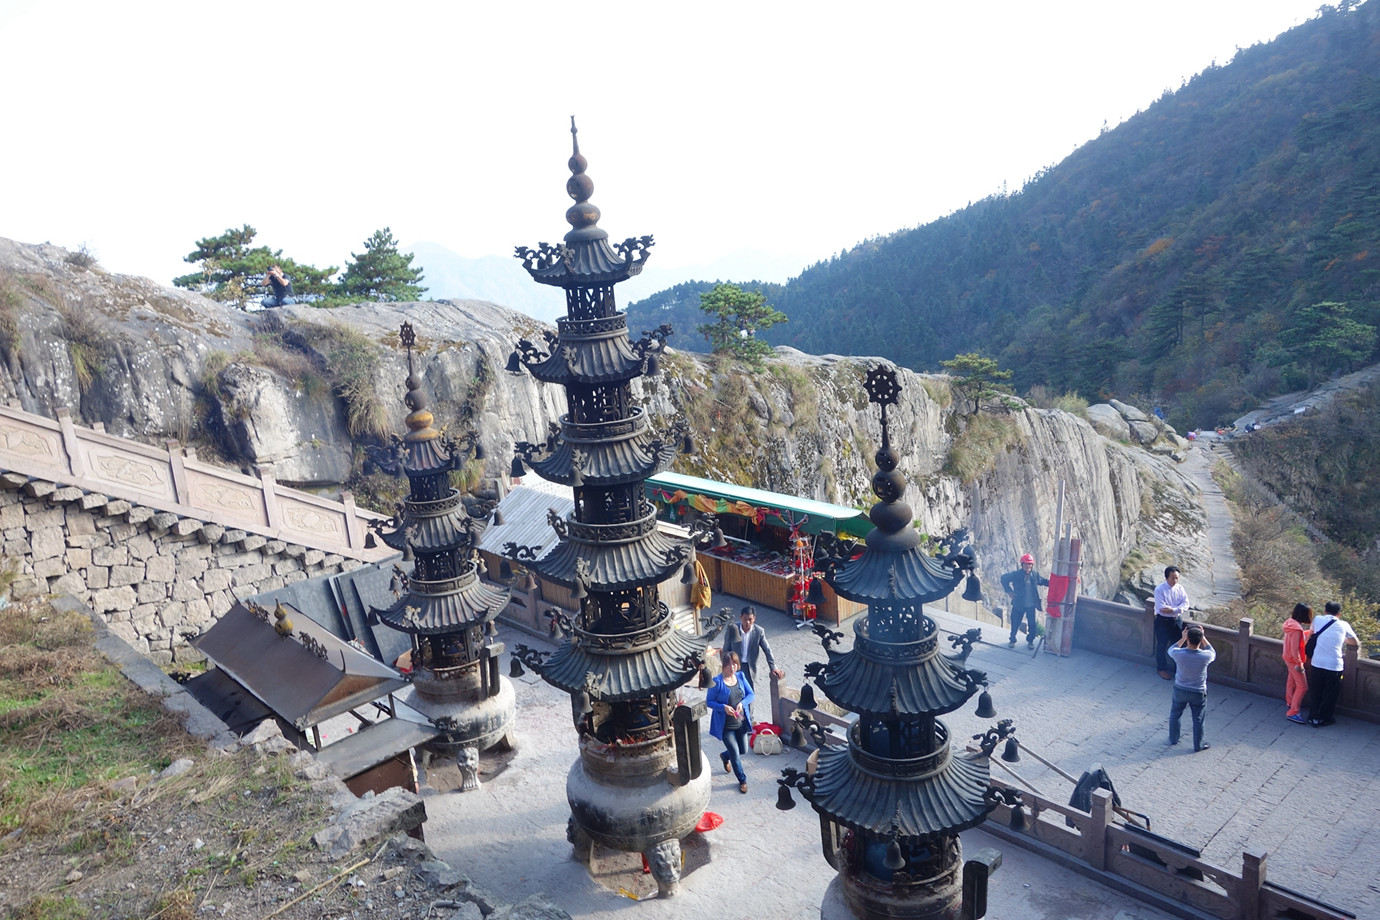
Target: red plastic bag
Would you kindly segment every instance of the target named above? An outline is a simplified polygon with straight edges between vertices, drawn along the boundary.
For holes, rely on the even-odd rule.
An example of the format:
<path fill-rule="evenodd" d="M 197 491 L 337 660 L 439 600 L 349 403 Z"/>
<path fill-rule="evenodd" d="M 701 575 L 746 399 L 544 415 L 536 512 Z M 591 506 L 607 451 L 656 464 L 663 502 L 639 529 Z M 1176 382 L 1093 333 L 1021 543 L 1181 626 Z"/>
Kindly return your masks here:
<path fill-rule="evenodd" d="M 724 820 L 722 816 L 716 813 L 706 811 L 702 815 L 697 824 L 695 830 L 702 833 L 712 830 L 720 826 Z"/>

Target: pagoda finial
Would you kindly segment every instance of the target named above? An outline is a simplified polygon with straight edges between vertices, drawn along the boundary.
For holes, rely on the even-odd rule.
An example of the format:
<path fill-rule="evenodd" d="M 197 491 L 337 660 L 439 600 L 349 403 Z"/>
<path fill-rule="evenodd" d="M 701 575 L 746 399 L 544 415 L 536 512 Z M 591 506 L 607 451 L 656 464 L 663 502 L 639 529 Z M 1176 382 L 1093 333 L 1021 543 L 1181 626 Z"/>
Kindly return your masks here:
<path fill-rule="evenodd" d="M 565 237 L 568 244 L 587 239 L 605 239 L 608 235 L 597 226 L 601 214 L 598 208 L 589 201 L 594 189 L 593 181 L 586 173 L 588 162 L 578 149 L 578 131 L 573 114 L 571 118 L 572 155 L 567 163 L 572 174 L 566 185 L 567 193 L 576 203 L 568 209 L 565 216 L 573 230 Z"/>
<path fill-rule="evenodd" d="M 413 376 L 414 372 L 413 357 L 413 347 L 416 341 L 415 331 L 409 322 L 404 321 L 400 328 L 400 341 L 406 349 L 407 353 L 409 381 Z"/>
<path fill-rule="evenodd" d="M 425 393 L 421 387 L 421 382 L 415 372 L 413 350 L 416 340 L 415 331 L 409 322 L 403 322 L 400 328 L 400 341 L 407 350 L 408 374 L 406 382 L 407 392 L 404 398 L 404 403 L 411 411 L 406 418 L 405 422 L 409 430 L 403 441 L 410 442 L 432 440 L 439 437 L 439 433 L 432 429 L 433 415 L 427 410 Z"/>
<path fill-rule="evenodd" d="M 905 548 L 916 542 L 909 528 L 913 516 L 911 507 L 901 500 L 907 488 L 906 478 L 897 468 L 901 457 L 890 444 L 887 407 L 898 403 L 901 390 L 896 371 L 884 365 L 879 365 L 868 372 L 864 387 L 871 402 L 881 407 L 882 442 L 874 458 L 879 468 L 872 481 L 873 491 L 881 501 L 872 508 L 869 517 L 881 533 L 875 537 L 869 535 L 868 544 L 880 546 L 885 537 L 901 536 L 892 541 L 897 549 Z"/>

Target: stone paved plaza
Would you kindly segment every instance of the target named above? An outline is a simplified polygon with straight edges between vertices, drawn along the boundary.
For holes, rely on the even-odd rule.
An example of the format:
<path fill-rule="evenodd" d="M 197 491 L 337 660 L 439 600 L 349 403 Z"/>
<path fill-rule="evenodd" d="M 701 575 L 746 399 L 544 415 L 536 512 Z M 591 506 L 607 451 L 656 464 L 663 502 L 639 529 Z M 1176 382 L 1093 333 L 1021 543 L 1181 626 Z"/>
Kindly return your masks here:
<path fill-rule="evenodd" d="M 1021 742 L 1075 777 L 1095 763 L 1106 768 L 1127 808 L 1150 815 L 1154 831 L 1203 850 L 1204 858 L 1237 872 L 1246 846 L 1265 848 L 1269 879 L 1366 917 L 1380 916 L 1375 835 L 1380 794 L 1380 726 L 1348 719 L 1321 730 L 1286 722 L 1282 702 L 1215 686 L 1210 688 L 1205 732 L 1213 748 L 1194 755 L 1191 745 L 1167 748 L 1168 685 L 1149 667 L 1080 651 L 1067 659 L 1006 649 L 1004 628 L 987 625 L 984 643 L 976 646 L 968 663 L 989 673 L 999 718 L 1015 718 Z M 686 848 L 689 867 L 677 899 L 641 904 L 598 883 L 571 857 L 566 835 L 565 775 L 577 755 L 568 699 L 531 674 L 514 682 L 518 692 L 518 754 L 475 793 L 428 792 L 427 839 L 438 854 L 506 902 L 544 891 L 575 917 L 648 917 L 813 918 L 833 873 L 821 856 L 817 816 L 801 798 L 792 812 L 777 811 L 775 780 L 785 766 L 804 766 L 797 753 L 746 758 L 750 793 L 741 796 L 731 775 L 716 772 L 710 809 L 724 817 L 723 824 Z M 989 918 L 1148 920 L 1170 916 L 978 830 L 963 834 L 965 852 L 989 845 L 1004 853 L 989 896 Z M 758 610 L 790 685 L 799 686 L 806 662 L 825 659 L 817 638 L 778 611 Z M 630 857 L 612 854 L 598 865 L 604 882 L 641 898 L 656 895 L 651 877 L 629 870 Z M 1052 800 L 1067 802 L 1072 785 L 1028 756 L 1015 768 Z M 986 726 L 968 707 L 943 718 L 960 743 Z M 940 609 L 929 609 L 945 631 L 963 631 L 975 624 Z M 717 772 L 719 744 L 705 732 L 704 748 Z M 540 641 L 510 632 L 503 641 L 543 645 Z M 741 600 L 719 596 L 714 605 L 741 606 Z"/>

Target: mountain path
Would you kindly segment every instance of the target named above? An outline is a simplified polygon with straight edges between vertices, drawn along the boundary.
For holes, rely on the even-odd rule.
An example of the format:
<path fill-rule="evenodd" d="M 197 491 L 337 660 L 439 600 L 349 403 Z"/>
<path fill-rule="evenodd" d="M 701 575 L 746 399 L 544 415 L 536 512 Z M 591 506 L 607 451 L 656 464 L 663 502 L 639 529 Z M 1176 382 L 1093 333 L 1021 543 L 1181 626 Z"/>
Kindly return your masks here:
<path fill-rule="evenodd" d="M 1206 598 L 1191 598 L 1193 605 L 1201 609 L 1220 607 L 1240 597 L 1241 585 L 1238 566 L 1232 546 L 1233 516 L 1222 490 L 1212 476 L 1212 469 L 1216 462 L 1230 453 L 1227 444 L 1214 433 L 1205 432 L 1199 436 L 1186 458 L 1182 467 L 1184 473 L 1200 490 L 1207 521 L 1207 541 L 1213 563 L 1205 578 L 1212 590 Z"/>

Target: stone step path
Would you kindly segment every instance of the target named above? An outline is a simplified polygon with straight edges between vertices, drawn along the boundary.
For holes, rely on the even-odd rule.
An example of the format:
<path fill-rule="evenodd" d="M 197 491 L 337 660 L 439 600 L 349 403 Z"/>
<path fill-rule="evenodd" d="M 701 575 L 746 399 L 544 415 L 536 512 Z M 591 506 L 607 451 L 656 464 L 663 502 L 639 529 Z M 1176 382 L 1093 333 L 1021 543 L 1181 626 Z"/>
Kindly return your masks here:
<path fill-rule="evenodd" d="M 1212 556 L 1212 564 L 1207 572 L 1193 572 L 1195 584 L 1207 583 L 1211 592 L 1205 597 L 1191 596 L 1190 601 L 1195 608 L 1204 609 L 1224 606 L 1241 595 L 1240 573 L 1232 546 L 1233 517 L 1223 492 L 1212 476 L 1212 469 L 1220 455 L 1221 446 L 1215 434 L 1204 434 L 1196 441 L 1193 449 L 1189 451 L 1181 469 L 1199 490 L 1207 521 L 1207 543 Z"/>

